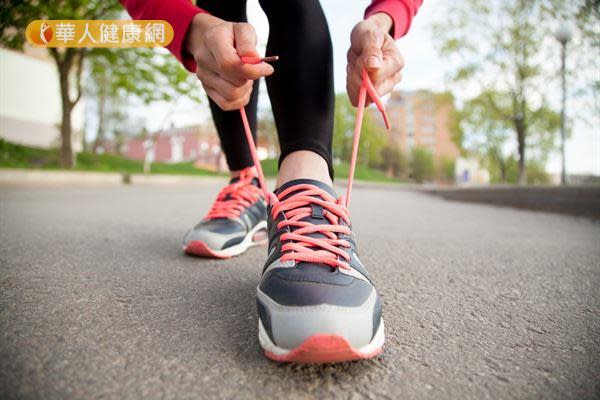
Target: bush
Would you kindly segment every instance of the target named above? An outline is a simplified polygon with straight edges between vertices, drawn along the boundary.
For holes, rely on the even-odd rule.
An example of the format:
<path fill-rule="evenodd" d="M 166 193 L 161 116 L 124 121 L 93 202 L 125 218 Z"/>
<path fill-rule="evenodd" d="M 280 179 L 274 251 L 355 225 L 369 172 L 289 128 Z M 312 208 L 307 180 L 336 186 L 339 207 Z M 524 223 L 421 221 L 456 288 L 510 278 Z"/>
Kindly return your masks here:
<path fill-rule="evenodd" d="M 394 177 L 401 178 L 405 176 L 407 171 L 407 161 L 405 156 L 401 150 L 396 146 L 388 144 L 381 150 L 381 161 L 377 167 L 390 175 Z"/>
<path fill-rule="evenodd" d="M 415 181 L 420 183 L 434 179 L 435 170 L 433 154 L 427 149 L 419 147 L 415 147 L 412 151 L 410 160 L 411 178 Z"/>
<path fill-rule="evenodd" d="M 527 184 L 549 184 L 551 180 L 549 175 L 546 172 L 544 166 L 541 162 L 534 160 L 526 161 L 526 170 Z M 518 161 L 513 155 L 507 159 L 507 183 L 514 184 L 518 183 L 518 176 L 519 170 Z"/>
<path fill-rule="evenodd" d="M 548 184 L 551 182 L 550 177 L 546 172 L 544 166 L 540 162 L 534 161 L 530 161 L 526 164 L 527 184 Z"/>
<path fill-rule="evenodd" d="M 455 159 L 449 158 L 444 156 L 441 160 L 439 167 L 438 177 L 442 180 L 450 183 L 454 182 L 455 178 Z"/>

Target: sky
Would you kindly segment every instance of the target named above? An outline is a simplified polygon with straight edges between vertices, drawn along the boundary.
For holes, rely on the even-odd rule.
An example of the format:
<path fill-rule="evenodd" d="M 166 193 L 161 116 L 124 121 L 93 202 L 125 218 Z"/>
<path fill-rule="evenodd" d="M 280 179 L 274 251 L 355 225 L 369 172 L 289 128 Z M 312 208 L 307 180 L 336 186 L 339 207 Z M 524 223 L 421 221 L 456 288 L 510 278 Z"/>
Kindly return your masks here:
<path fill-rule="evenodd" d="M 396 88 L 403 90 L 428 89 L 436 91 L 448 90 L 450 86 L 445 77 L 453 67 L 439 58 L 435 50 L 430 27 L 434 20 L 439 20 L 438 5 L 445 0 L 425 0 L 407 36 L 401 39 L 397 43 L 406 63 L 403 73 L 403 80 Z M 334 52 L 334 63 L 335 89 L 337 93 L 345 91 L 346 52 L 349 46 L 350 33 L 354 25 L 362 19 L 364 10 L 371 1 L 365 0 L 322 0 L 321 3 L 327 18 L 332 37 Z M 569 173 L 591 174 L 600 175 L 600 116 L 590 114 L 594 126 L 588 126 L 578 121 L 573 121 L 573 133 L 566 143 L 567 167 Z M 171 120 L 177 127 L 204 122 L 210 117 L 207 102 L 199 106 L 184 101 L 178 107 L 178 111 L 173 114 Z M 263 54 L 268 36 L 268 22 L 256 0 L 248 0 L 248 21 L 255 27 L 258 35 L 259 51 Z M 149 130 L 161 129 L 168 107 L 159 106 L 150 113 L 144 113 L 152 116 L 148 121 Z M 560 169 L 560 158 L 558 152 L 551 156 L 547 166 L 548 173 L 558 173 Z M 262 81 L 259 107 L 266 110 L 270 107 L 263 82 Z M 468 98 L 472 93 L 458 93 L 454 90 L 454 94 L 459 100 Z M 556 91 L 556 100 L 560 94 L 558 82 L 549 88 Z"/>

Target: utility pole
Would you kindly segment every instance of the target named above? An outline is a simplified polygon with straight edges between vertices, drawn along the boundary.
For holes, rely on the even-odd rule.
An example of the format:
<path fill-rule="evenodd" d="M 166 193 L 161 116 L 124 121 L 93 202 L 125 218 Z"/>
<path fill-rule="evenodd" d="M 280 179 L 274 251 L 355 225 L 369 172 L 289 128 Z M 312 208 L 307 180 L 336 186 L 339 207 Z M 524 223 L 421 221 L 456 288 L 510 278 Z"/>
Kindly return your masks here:
<path fill-rule="evenodd" d="M 562 25 L 555 33 L 555 38 L 561 43 L 561 84 L 562 90 L 561 113 L 561 156 L 562 160 L 561 179 L 561 185 L 567 185 L 566 160 L 565 150 L 566 134 L 566 98 L 567 94 L 566 89 L 566 50 L 567 44 L 570 40 L 572 35 L 568 26 Z"/>

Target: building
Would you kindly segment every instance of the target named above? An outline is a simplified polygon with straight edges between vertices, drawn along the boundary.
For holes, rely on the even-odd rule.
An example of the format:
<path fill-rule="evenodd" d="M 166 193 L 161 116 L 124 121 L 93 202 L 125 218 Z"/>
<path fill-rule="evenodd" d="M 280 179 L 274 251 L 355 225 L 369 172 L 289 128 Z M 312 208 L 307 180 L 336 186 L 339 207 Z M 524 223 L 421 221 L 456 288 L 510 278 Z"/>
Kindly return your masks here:
<path fill-rule="evenodd" d="M 212 124 L 170 129 L 144 138 L 128 138 L 121 151 L 125 157 L 136 160 L 147 160 L 151 162 L 175 163 L 192 161 L 198 167 L 218 171 L 227 171 L 227 166 L 225 158 L 221 150 L 219 138 Z M 260 159 L 273 158 L 274 152 L 271 143 L 261 135 L 257 144 L 257 151 Z"/>
<path fill-rule="evenodd" d="M 151 162 L 175 163 L 192 161 L 199 167 L 219 171 L 226 169 L 225 161 L 220 148 L 218 137 L 214 131 L 201 126 L 192 126 L 194 127 L 175 128 L 144 138 L 139 137 L 129 138 L 125 143 L 122 149 L 123 155 L 128 158 L 136 160 L 143 160 L 147 158 Z"/>
<path fill-rule="evenodd" d="M 444 159 L 456 159 L 460 154 L 458 146 L 452 140 L 451 128 L 454 109 L 453 98 L 449 95 L 422 90 L 416 91 L 397 91 L 393 92 L 386 106 L 392 129 L 390 139 L 401 148 L 403 152 L 408 153 L 416 145 L 430 150 L 438 163 Z M 374 114 L 379 114 L 375 111 L 369 109 Z M 374 116 L 377 121 L 380 117 Z"/>
<path fill-rule="evenodd" d="M 466 186 L 473 185 L 486 185 L 490 183 L 490 175 L 487 169 L 481 168 L 479 161 L 474 158 L 469 158 L 457 157 L 455 164 L 455 181 L 457 184 Z"/>
<path fill-rule="evenodd" d="M 0 138 L 14 143 L 43 148 L 58 147 L 60 143 L 60 128 L 62 109 L 57 68 L 53 60 L 48 54 L 47 50 L 26 46 L 23 52 L 19 52 L 0 47 Z M 72 136 L 74 151 L 81 151 L 81 135 L 84 122 L 84 100 L 80 99 L 71 114 L 73 131 Z"/>

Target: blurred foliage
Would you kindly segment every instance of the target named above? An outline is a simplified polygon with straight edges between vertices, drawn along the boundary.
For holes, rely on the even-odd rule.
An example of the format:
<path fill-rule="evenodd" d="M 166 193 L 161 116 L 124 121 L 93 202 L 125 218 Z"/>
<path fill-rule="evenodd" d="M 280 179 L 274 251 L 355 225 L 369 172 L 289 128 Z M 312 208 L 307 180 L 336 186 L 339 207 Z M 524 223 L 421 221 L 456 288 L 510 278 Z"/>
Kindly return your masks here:
<path fill-rule="evenodd" d="M 518 161 L 515 157 L 511 155 L 505 161 L 505 165 L 504 178 L 502 175 L 503 172 L 499 169 L 498 164 L 492 163 L 487 165 L 488 170 L 490 173 L 490 183 L 499 184 L 514 184 L 518 183 L 519 170 Z M 551 183 L 550 176 L 545 172 L 544 165 L 538 161 L 534 160 L 530 160 L 527 165 L 527 184 L 547 184 Z"/>
<path fill-rule="evenodd" d="M 454 183 L 455 179 L 455 159 L 450 158 L 446 157 L 442 157 L 439 164 L 438 169 L 438 179 L 439 179 L 447 183 Z"/>
<path fill-rule="evenodd" d="M 425 148 L 416 146 L 412 150 L 410 156 L 410 174 L 412 179 L 418 183 L 422 183 L 426 181 L 431 181 L 435 176 L 435 167 L 433 154 Z"/>
<path fill-rule="evenodd" d="M 507 182 L 507 160 L 510 156 L 513 122 L 503 116 L 510 112 L 511 102 L 510 93 L 488 90 L 465 102 L 461 111 L 461 124 L 464 137 L 463 145 L 466 150 L 484 160 L 486 165 L 499 171 L 499 182 Z M 560 115 L 544 105 L 535 110 L 525 110 L 530 115 L 528 131 L 527 143 L 531 150 L 530 160 L 541 165 L 545 164 L 551 152 L 555 147 L 556 132 L 560 126 Z"/>
<path fill-rule="evenodd" d="M 201 96 L 200 85 L 197 79 L 182 67 L 180 63 L 171 54 L 161 52 L 151 48 L 129 48 L 125 49 L 113 48 L 99 48 L 90 50 L 90 77 L 96 84 L 96 91 L 103 89 L 111 96 L 119 98 L 136 98 L 147 104 L 158 101 L 172 102 L 183 95 L 196 102 L 201 103 Z"/>
<path fill-rule="evenodd" d="M 51 0 L 45 1 L 33 0 L 17 1 L 1 0 L 0 9 L 0 44 L 13 49 L 22 50 L 25 43 L 25 29 L 32 20 L 47 19 L 70 20 L 81 19 L 97 20 L 108 19 L 115 19 L 122 9 L 119 3 L 115 0 Z M 71 112 L 82 96 L 82 86 L 83 64 L 90 51 L 85 48 L 52 48 L 47 50 L 56 63 L 59 76 L 60 92 L 62 102 L 61 141 L 59 162 L 62 167 L 71 168 L 75 161 L 72 150 L 71 142 L 72 138 L 71 117 Z"/>
<path fill-rule="evenodd" d="M 144 121 L 138 121 L 138 127 L 132 125 L 127 115 L 128 104 L 136 100 L 146 104 L 160 101 L 173 103 L 184 97 L 197 103 L 201 103 L 201 96 L 200 85 L 195 76 L 187 72 L 174 57 L 167 53 L 161 53 L 154 49 L 146 48 L 116 49 L 91 49 L 89 59 L 89 81 L 86 87 L 86 96 L 92 100 L 95 109 L 98 126 L 93 149 L 97 150 L 103 140 L 111 134 L 117 142 L 123 142 L 125 136 L 131 136 L 138 135 L 142 130 Z"/>
<path fill-rule="evenodd" d="M 492 137 L 500 131 L 511 132 L 516 140 L 521 184 L 526 182 L 526 161 L 531 156 L 526 149 L 533 149 L 535 158 L 542 161 L 554 147 L 554 138 L 557 126 L 557 115 L 548 105 L 549 81 L 558 77 L 558 66 L 560 47 L 553 34 L 558 25 L 566 22 L 576 29 L 574 40 L 569 44 L 573 57 L 582 60 L 581 69 L 575 77 L 584 91 L 598 83 L 598 27 L 599 22 L 598 1 L 518 0 L 466 0 L 444 3 L 440 12 L 444 17 L 434 25 L 433 33 L 439 52 L 454 64 L 458 66 L 451 76 L 456 85 L 474 91 L 477 107 L 485 109 L 478 112 L 488 118 L 495 118 Z"/>
<path fill-rule="evenodd" d="M 346 162 L 350 161 L 352 149 L 355 118 L 356 110 L 351 104 L 346 93 L 336 95 L 335 104 L 333 145 L 333 153 L 335 158 Z M 387 135 L 384 128 L 377 123 L 369 112 L 365 112 L 362 127 L 359 148 L 357 164 L 361 165 L 374 167 L 380 164 L 380 154 L 387 141 Z"/>
<path fill-rule="evenodd" d="M 383 147 L 381 151 L 381 160 L 378 167 L 389 175 L 401 179 L 405 178 L 408 174 L 408 161 L 399 146 L 391 142 Z"/>
<path fill-rule="evenodd" d="M 137 98 L 145 104 L 157 101 L 173 101 L 183 96 L 200 103 L 200 87 L 196 79 L 191 75 L 171 56 L 160 50 L 142 48 L 136 49 L 77 48 L 47 49 L 57 64 L 61 86 L 63 113 L 61 125 L 61 166 L 71 167 L 73 159 L 71 147 L 71 111 L 82 95 L 82 77 L 84 62 L 88 61 L 89 67 L 90 90 L 87 95 L 102 103 L 113 101 L 122 104 Z M 16 2 L 5 0 L 0 0 L 0 44 L 13 49 L 22 50 L 24 45 L 26 27 L 31 21 L 39 19 L 73 19 L 106 20 L 119 18 L 124 12 L 123 8 L 117 0 L 50 0 L 46 1 L 30 0 Z M 112 115 L 99 113 L 100 125 L 99 131 L 103 136 L 104 119 Z M 103 105 L 97 109 L 106 110 Z"/>
<path fill-rule="evenodd" d="M 383 172 L 369 167 L 357 165 L 355 172 L 355 179 L 365 181 L 388 182 L 398 181 L 389 177 Z M 264 174 L 269 177 L 276 177 L 278 169 L 278 159 L 266 159 L 261 162 Z M 347 162 L 343 162 L 334 166 L 335 173 L 335 177 L 337 180 L 347 178 L 349 171 L 349 165 Z"/>

